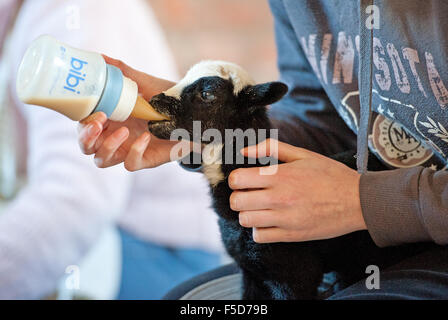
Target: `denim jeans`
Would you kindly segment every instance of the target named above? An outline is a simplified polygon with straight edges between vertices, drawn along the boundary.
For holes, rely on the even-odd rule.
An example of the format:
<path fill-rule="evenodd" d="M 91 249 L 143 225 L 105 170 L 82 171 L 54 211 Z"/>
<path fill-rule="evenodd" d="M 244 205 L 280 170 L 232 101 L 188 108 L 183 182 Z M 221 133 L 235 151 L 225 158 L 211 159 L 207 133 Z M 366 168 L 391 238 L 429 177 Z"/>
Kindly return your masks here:
<path fill-rule="evenodd" d="M 195 249 L 175 248 L 170 248 L 154 243 L 141 240 L 123 230 L 120 230 L 122 245 L 122 277 L 120 289 L 117 299 L 126 300 L 133 299 L 137 300 L 144 299 L 160 299 L 170 290 L 179 284 L 197 275 L 219 266 L 221 261 L 221 256 L 218 254 Z"/>
<path fill-rule="evenodd" d="M 448 246 L 438 246 L 433 249 L 409 258 L 381 272 L 380 289 L 368 289 L 364 280 L 353 284 L 339 291 L 328 298 L 330 300 L 392 300 L 401 299 L 405 300 L 428 299 L 448 299 Z M 184 300 L 210 299 L 217 300 L 221 299 L 230 300 L 241 300 L 241 274 L 239 268 L 234 264 L 223 266 L 200 275 L 181 284 L 165 295 L 163 299 L 170 300 L 186 299 Z"/>

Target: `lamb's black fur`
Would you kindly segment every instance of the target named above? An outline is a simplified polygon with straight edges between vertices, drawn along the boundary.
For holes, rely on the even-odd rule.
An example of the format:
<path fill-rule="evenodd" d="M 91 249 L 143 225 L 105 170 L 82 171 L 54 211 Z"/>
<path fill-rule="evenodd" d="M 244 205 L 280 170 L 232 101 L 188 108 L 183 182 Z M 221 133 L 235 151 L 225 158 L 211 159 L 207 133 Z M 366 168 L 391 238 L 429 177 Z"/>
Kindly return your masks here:
<path fill-rule="evenodd" d="M 365 271 L 367 266 L 373 264 L 379 266 L 380 270 L 424 249 L 427 244 L 406 245 L 398 247 L 379 248 L 373 242 L 367 231 L 352 233 L 335 239 L 295 243 L 283 243 L 261 244 L 253 242 L 252 230 L 241 226 L 238 219 L 238 213 L 230 209 L 229 198 L 232 192 L 228 185 L 227 178 L 233 170 L 243 167 L 262 166 L 259 162 L 251 165 L 247 164 L 242 165 L 223 163 L 221 168 L 225 179 L 211 187 L 213 206 L 219 217 L 219 224 L 226 249 L 239 265 L 243 274 L 243 299 L 315 299 L 318 287 L 324 272 L 336 271 L 346 284 L 350 284 L 366 276 Z M 177 128 L 187 129 L 192 135 L 192 120 L 201 121 L 203 131 L 210 128 L 216 128 L 224 135 L 224 129 L 270 129 L 271 125 L 267 115 L 266 106 L 279 100 L 287 91 L 286 85 L 276 82 L 246 87 L 235 96 L 232 81 L 218 76 L 206 76 L 198 79 L 183 89 L 180 98 L 176 98 L 162 94 L 155 96 L 150 102 L 160 112 L 170 116 L 171 121 L 162 123 L 149 123 L 149 130 L 160 138 L 169 139 L 171 131 Z M 354 168 L 355 164 L 354 151 L 350 151 L 332 157 Z M 383 166 L 375 157 L 371 157 L 369 166 L 371 170 L 383 170 Z M 229 147 L 235 155 L 238 151 L 231 143 L 225 142 L 223 149 L 223 156 Z"/>

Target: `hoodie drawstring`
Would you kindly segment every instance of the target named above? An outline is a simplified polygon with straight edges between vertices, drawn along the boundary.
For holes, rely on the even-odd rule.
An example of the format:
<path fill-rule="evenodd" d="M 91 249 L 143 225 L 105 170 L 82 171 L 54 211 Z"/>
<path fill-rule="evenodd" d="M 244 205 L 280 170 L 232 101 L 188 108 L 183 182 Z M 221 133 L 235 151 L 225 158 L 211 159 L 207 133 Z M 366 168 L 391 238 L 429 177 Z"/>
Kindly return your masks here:
<path fill-rule="evenodd" d="M 366 10 L 368 6 L 373 5 L 374 0 L 360 0 L 360 18 L 359 23 L 360 45 L 359 71 L 358 80 L 360 103 L 360 118 L 357 139 L 357 166 L 359 174 L 367 171 L 368 161 L 368 133 L 370 125 L 372 106 L 372 96 L 373 42 L 373 27 L 365 25 L 368 18 Z"/>

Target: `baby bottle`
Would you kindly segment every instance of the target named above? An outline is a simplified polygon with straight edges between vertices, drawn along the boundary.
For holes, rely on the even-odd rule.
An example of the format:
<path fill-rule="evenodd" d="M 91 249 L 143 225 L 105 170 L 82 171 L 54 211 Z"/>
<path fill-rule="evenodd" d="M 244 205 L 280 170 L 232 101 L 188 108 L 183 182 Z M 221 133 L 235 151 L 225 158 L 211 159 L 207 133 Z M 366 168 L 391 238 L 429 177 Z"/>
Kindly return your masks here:
<path fill-rule="evenodd" d="M 154 110 L 151 105 L 138 95 L 138 88 L 136 83 L 123 75 L 120 69 L 106 63 L 104 59 L 100 54 L 72 48 L 45 34 L 34 40 L 26 52 L 19 67 L 16 88 L 18 96 L 23 103 L 37 105 L 52 109 L 76 121 L 81 120 L 94 112 L 103 111 L 111 121 L 124 121 L 130 116 L 152 121 L 167 120 L 168 118 Z"/>

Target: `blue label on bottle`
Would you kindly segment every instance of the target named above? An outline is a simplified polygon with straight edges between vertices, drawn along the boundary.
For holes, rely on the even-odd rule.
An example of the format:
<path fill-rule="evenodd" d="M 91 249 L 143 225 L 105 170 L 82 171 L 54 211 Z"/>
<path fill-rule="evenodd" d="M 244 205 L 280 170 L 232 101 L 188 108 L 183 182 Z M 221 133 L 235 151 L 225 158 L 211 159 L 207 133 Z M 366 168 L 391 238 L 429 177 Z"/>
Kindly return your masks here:
<path fill-rule="evenodd" d="M 64 89 L 80 94 L 80 91 L 78 91 L 78 87 L 80 83 L 86 79 L 86 74 L 83 72 L 84 66 L 88 64 L 86 61 L 83 61 L 79 59 L 72 57 L 71 60 L 71 64 L 70 62 L 71 67 L 69 71 L 69 73 L 65 81 L 65 84 Z"/>

